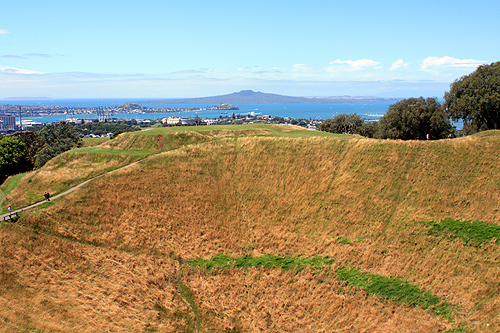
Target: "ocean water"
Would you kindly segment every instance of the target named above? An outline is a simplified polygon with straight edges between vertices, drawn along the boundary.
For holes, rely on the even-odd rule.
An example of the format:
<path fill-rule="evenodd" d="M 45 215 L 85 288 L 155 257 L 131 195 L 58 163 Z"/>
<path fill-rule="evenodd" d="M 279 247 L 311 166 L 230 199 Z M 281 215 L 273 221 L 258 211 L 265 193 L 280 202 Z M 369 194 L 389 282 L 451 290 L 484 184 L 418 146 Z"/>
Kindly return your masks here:
<path fill-rule="evenodd" d="M 234 113 L 244 115 L 252 112 L 256 115 L 266 115 L 299 119 L 316 119 L 321 120 L 333 117 L 340 114 L 357 114 L 367 119 L 378 119 L 386 113 L 390 105 L 396 101 L 384 101 L 386 102 L 364 103 L 343 103 L 321 104 L 245 104 L 237 105 L 240 110 L 228 110 L 226 114 L 221 111 L 214 110 L 160 113 L 136 114 L 115 114 L 115 117 L 121 119 L 149 119 L 154 120 L 170 116 L 183 116 L 207 118 L 217 118 L 228 115 L 230 116 Z M 121 105 L 130 101 L 130 99 L 42 99 L 38 100 L 20 99 L 14 100 L 0 100 L 0 104 L 5 105 L 40 105 L 51 106 L 80 107 L 84 108 L 91 107 L 111 107 Z M 154 108 L 191 108 L 213 106 L 204 104 L 146 104 L 143 106 Z M 63 120 L 65 120 L 68 116 L 61 116 L 25 117 L 22 118 L 44 123 L 48 123 Z M 96 119 L 97 115 L 93 114 L 89 115 L 81 115 L 69 116 L 81 119 Z"/>

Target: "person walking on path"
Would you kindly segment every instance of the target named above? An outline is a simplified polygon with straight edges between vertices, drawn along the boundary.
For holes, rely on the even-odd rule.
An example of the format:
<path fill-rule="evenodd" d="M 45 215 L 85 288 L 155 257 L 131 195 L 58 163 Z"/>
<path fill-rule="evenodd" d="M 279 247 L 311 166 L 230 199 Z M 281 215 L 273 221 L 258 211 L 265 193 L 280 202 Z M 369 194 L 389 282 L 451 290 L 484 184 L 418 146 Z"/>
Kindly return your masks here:
<path fill-rule="evenodd" d="M 68 189 L 64 192 L 55 195 L 54 198 L 59 198 L 68 194 L 90 182 L 97 178 L 101 177 L 112 172 L 118 171 L 139 163 L 145 159 L 141 159 L 132 163 L 111 171 L 106 172 L 100 175 L 96 176 Z M 31 209 L 38 206 L 42 205 L 46 201 L 50 201 L 50 194 L 46 191 L 44 195 L 46 199 L 43 201 L 32 204 L 32 205 L 21 208 L 13 212 L 15 213 Z M 8 213 L 0 214 L 0 220 L 5 218 L 6 216 L 10 216 L 11 208 Z"/>
<path fill-rule="evenodd" d="M 10 204 L 8 208 L 9 212 L 9 218 L 11 218 L 12 210 L 12 208 Z"/>

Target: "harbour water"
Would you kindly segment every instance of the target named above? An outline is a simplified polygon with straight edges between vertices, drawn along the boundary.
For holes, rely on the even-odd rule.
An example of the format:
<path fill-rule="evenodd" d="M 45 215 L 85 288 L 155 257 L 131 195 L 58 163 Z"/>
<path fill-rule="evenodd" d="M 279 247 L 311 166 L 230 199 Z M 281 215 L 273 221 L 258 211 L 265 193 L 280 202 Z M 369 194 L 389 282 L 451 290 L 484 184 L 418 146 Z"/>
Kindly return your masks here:
<path fill-rule="evenodd" d="M 316 119 L 320 120 L 330 118 L 340 114 L 357 114 L 366 119 L 375 120 L 383 116 L 394 101 L 383 101 L 385 102 L 362 103 L 342 103 L 320 104 L 245 104 L 237 105 L 239 110 L 229 110 L 225 115 L 225 111 L 215 110 L 208 110 L 176 112 L 133 114 L 114 114 L 117 119 L 149 119 L 153 120 L 171 116 L 182 116 L 208 118 L 217 118 L 233 114 L 240 115 L 252 113 L 256 115 L 268 115 L 276 117 L 287 117 L 297 119 Z M 34 105 L 57 106 L 86 108 L 97 107 L 109 107 L 118 106 L 132 101 L 129 99 L 42 99 L 38 100 L 20 99 L 14 100 L 0 100 L 0 104 L 5 105 Z M 23 117 L 23 119 L 31 120 L 42 123 L 49 123 L 64 120 L 68 117 L 82 119 L 93 119 L 97 118 L 97 114 L 81 114 L 70 116 L 66 115 L 35 117 Z M 196 108 L 209 106 L 213 105 L 197 104 L 145 104 L 144 106 L 151 108 Z"/>

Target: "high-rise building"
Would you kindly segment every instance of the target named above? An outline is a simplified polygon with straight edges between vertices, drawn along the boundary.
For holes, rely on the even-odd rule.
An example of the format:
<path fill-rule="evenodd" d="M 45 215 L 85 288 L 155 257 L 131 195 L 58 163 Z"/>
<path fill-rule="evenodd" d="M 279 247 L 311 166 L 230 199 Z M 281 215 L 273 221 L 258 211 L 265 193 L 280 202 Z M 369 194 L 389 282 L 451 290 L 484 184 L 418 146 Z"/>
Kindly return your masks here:
<path fill-rule="evenodd" d="M 12 115 L 0 114 L 0 132 L 2 133 L 6 133 L 10 131 L 15 131 L 16 127 L 16 120 L 15 122 L 16 117 Z"/>

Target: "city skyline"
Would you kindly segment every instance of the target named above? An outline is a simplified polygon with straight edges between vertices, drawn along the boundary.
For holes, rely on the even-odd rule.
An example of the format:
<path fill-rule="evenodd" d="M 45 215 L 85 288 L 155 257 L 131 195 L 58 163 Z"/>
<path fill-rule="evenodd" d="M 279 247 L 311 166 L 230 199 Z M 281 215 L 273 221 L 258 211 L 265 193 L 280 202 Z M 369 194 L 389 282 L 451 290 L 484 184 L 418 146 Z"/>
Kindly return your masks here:
<path fill-rule="evenodd" d="M 43 2 L 27 1 L 11 2 L 3 5 L 3 17 L 0 23 L 0 97 L 103 98 L 174 98 L 219 95 L 247 89 L 292 96 L 336 96 L 340 95 L 394 97 L 442 96 L 454 80 L 472 72 L 480 65 L 497 61 L 500 53 L 500 24 L 496 17 L 500 7 L 497 1 L 477 1 L 472 4 L 447 0 L 438 2 L 424 1 L 416 3 L 356 1 L 346 2 L 253 1 L 248 2 L 212 1 L 147 1 L 83 1 L 65 2 L 52 0 Z"/>

